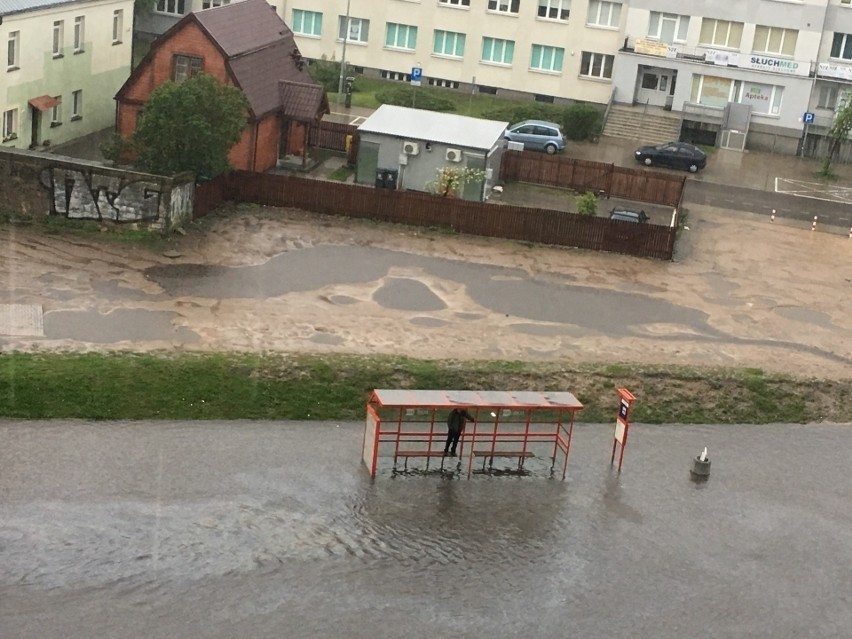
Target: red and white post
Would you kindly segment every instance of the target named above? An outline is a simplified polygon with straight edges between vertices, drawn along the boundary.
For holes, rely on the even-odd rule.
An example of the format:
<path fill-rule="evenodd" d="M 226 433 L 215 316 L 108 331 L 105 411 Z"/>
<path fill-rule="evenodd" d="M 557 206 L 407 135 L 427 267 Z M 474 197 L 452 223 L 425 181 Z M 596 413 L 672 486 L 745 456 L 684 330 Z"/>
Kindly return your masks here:
<path fill-rule="evenodd" d="M 616 449 L 620 446 L 619 462 L 618 467 L 619 473 L 622 467 L 624 452 L 626 447 L 630 422 L 630 412 L 633 401 L 637 398 L 625 388 L 619 388 L 618 391 L 620 398 L 619 409 L 615 426 L 614 438 L 611 459 L 611 466 L 615 459 Z"/>

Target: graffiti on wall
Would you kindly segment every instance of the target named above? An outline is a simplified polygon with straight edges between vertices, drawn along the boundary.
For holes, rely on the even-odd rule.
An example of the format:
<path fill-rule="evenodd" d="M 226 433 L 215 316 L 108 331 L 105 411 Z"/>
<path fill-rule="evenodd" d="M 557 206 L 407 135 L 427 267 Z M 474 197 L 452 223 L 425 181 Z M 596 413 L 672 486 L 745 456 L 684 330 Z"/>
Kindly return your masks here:
<path fill-rule="evenodd" d="M 95 168 L 70 169 L 58 166 L 47 166 L 42 169 L 40 179 L 43 187 L 47 190 L 50 201 L 50 214 L 76 219 L 88 219 L 118 222 L 150 222 L 158 219 L 161 214 L 162 187 L 156 180 L 139 178 L 127 175 L 112 175 L 98 172 Z"/>

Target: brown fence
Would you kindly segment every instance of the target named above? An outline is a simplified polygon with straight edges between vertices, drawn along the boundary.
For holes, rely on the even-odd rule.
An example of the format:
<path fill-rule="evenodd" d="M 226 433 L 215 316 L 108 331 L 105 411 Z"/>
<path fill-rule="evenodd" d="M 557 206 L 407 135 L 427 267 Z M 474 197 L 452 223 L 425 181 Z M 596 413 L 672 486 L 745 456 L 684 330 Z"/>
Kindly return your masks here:
<path fill-rule="evenodd" d="M 349 124 L 321 121 L 318 125 L 310 128 L 309 141 L 310 146 L 347 153 L 347 159 L 350 165 L 354 165 L 357 157 L 357 126 Z M 347 138 L 349 138 L 349 144 L 347 147 Z"/>
<path fill-rule="evenodd" d="M 211 211 L 219 207 L 231 198 L 226 197 L 226 187 L 227 181 L 223 178 L 226 176 L 221 176 L 213 180 L 196 185 L 194 195 L 193 220 L 207 215 Z"/>
<path fill-rule="evenodd" d="M 607 219 L 549 210 L 500 205 L 438 197 L 421 193 L 380 189 L 290 176 L 234 171 L 202 186 L 205 190 L 213 184 L 221 186 L 223 199 L 271 206 L 290 207 L 326 214 L 369 219 L 417 226 L 450 228 L 459 233 L 615 252 L 644 257 L 672 259 L 676 230 L 663 226 L 613 221 Z"/>
<path fill-rule="evenodd" d="M 550 155 L 528 152 L 506 151 L 501 160 L 501 179 L 508 182 L 517 181 L 573 189 L 577 191 L 603 192 L 611 196 L 632 200 L 679 207 L 687 177 L 658 172 L 621 167 L 610 164 L 556 155 Z"/>

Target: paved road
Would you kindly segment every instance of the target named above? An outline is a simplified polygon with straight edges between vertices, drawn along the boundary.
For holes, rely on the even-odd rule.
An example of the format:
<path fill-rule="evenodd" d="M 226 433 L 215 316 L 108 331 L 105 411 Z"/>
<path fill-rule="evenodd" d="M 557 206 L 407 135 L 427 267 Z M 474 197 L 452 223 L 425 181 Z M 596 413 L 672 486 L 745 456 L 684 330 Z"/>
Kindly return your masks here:
<path fill-rule="evenodd" d="M 731 210 L 770 215 L 774 208 L 777 217 L 797 220 L 812 223 L 814 216 L 818 216 L 818 223 L 849 229 L 852 225 L 852 205 L 749 188 L 689 179 L 684 196 L 684 205 L 704 205 Z"/>

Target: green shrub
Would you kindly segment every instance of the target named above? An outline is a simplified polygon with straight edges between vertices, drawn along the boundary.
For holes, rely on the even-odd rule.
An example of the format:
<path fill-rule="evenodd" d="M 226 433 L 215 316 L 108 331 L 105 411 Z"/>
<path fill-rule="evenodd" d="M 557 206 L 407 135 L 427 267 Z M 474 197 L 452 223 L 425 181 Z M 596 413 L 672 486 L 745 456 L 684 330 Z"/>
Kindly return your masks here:
<path fill-rule="evenodd" d="M 341 66 L 340 62 L 324 59 L 312 62 L 308 68 L 308 70 L 312 78 L 323 86 L 327 92 L 336 93 L 339 87 L 340 72 Z"/>
<path fill-rule="evenodd" d="M 602 114 L 596 107 L 586 104 L 575 104 L 565 107 L 534 103 L 520 103 L 499 105 L 486 110 L 483 114 L 483 118 L 504 121 L 508 121 L 511 125 L 524 120 L 535 119 L 549 121 L 559 124 L 566 138 L 574 140 L 584 140 L 600 133 Z"/>
<path fill-rule="evenodd" d="M 602 118 L 602 114 L 599 109 L 591 105 L 577 103 L 564 108 L 561 121 L 563 132 L 568 139 L 577 140 L 585 140 L 600 133 Z"/>
<path fill-rule="evenodd" d="M 577 212 L 582 215 L 591 216 L 595 216 L 597 213 L 597 198 L 595 194 L 591 192 L 587 192 L 577 198 Z"/>
<path fill-rule="evenodd" d="M 455 105 L 451 100 L 444 98 L 432 91 L 420 89 L 405 85 L 385 88 L 375 93 L 376 100 L 383 104 L 412 107 L 425 110 L 444 112 L 450 112 L 455 110 Z"/>

